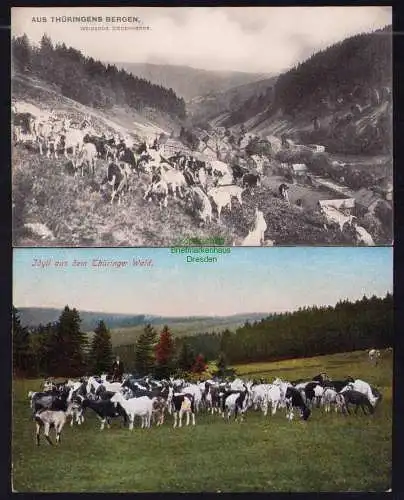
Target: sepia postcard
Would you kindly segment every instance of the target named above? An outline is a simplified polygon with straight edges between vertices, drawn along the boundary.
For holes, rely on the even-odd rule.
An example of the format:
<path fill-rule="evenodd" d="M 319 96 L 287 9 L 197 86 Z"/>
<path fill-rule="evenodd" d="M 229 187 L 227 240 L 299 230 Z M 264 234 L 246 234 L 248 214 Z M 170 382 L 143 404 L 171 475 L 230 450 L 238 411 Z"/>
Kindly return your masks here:
<path fill-rule="evenodd" d="M 13 308 L 13 360 L 12 479 L 14 492 L 343 492 L 350 491 L 383 492 L 391 489 L 392 449 L 393 319 L 393 249 L 389 247 L 365 248 L 242 248 L 212 247 L 216 252 L 199 258 L 190 250 L 178 253 L 172 249 L 76 249 L 14 249 Z"/>
<path fill-rule="evenodd" d="M 17 247 L 170 247 L 174 245 L 207 246 L 387 246 L 393 243 L 392 70 L 392 8 L 367 6 L 315 7 L 18 7 L 12 8 L 12 160 L 13 244 Z"/>

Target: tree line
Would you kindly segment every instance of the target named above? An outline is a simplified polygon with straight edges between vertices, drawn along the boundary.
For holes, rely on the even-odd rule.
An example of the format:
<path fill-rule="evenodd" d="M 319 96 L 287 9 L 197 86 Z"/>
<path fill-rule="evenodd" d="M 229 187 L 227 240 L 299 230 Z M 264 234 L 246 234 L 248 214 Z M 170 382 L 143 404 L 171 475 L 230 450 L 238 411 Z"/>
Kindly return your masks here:
<path fill-rule="evenodd" d="M 123 69 L 118 69 L 114 64 L 105 64 L 90 57 L 85 57 L 80 51 L 61 43 L 53 44 L 51 39 L 44 34 L 38 48 L 30 44 L 29 37 L 25 34 L 19 37 L 13 37 L 11 45 L 13 58 L 12 63 L 14 71 L 32 74 L 49 84 L 58 86 L 62 94 L 83 104 L 97 108 L 110 108 L 115 105 L 126 106 L 141 113 L 147 107 L 152 108 L 178 118 L 184 118 L 186 114 L 185 101 L 177 96 L 172 89 L 168 89 L 132 75 Z"/>
<path fill-rule="evenodd" d="M 351 302 L 347 300 L 340 301 L 334 306 L 320 307 L 316 306 L 301 308 L 298 311 L 272 315 L 259 321 L 251 323 L 247 321 L 244 325 L 233 332 L 228 329 L 215 333 L 204 333 L 197 335 L 182 337 L 179 341 L 201 352 L 207 361 L 218 359 L 222 354 L 230 364 L 257 362 L 267 362 L 285 359 L 301 358 L 367 349 L 371 347 L 384 348 L 392 345 L 394 332 L 393 315 L 393 294 L 387 294 L 384 298 L 374 296 Z"/>
<path fill-rule="evenodd" d="M 114 350 L 124 363 L 125 370 L 140 376 L 150 374 L 160 378 L 165 378 L 171 375 L 200 374 L 206 370 L 208 361 L 215 361 L 220 373 L 225 373 L 228 364 L 275 361 L 284 359 L 301 358 L 367 349 L 372 347 L 381 349 L 392 345 L 394 332 L 393 317 L 393 296 L 389 293 L 383 298 L 374 296 L 351 302 L 347 300 L 340 301 L 334 306 L 300 308 L 298 311 L 276 314 L 252 323 L 248 322 L 233 332 L 229 330 L 181 337 L 175 337 L 166 325 L 159 333 L 151 324 L 146 325 L 135 344 L 118 346 Z M 28 329 L 22 326 L 17 309 L 13 308 L 13 364 L 15 373 L 27 376 L 75 376 L 106 373 L 111 369 L 113 351 L 110 332 L 103 321 L 99 322 L 91 341 L 80 330 L 80 317 L 78 311 L 66 306 L 57 322 Z"/>
<path fill-rule="evenodd" d="M 113 357 L 111 334 L 104 321 L 100 320 L 93 333 L 91 340 L 80 330 L 81 319 L 78 311 L 65 306 L 57 322 L 28 328 L 22 325 L 19 312 L 14 306 L 12 310 L 13 346 L 13 371 L 16 376 L 37 377 L 79 377 L 85 375 L 111 373 Z M 115 354 L 120 354 L 126 370 L 141 376 L 149 374 L 159 378 L 166 378 L 175 373 L 180 374 L 189 373 L 198 374 L 205 371 L 206 365 L 203 355 L 195 351 L 187 345 L 178 346 L 168 327 L 164 326 L 160 333 L 148 323 L 138 339 L 129 359 L 123 349 L 116 349 Z"/>
<path fill-rule="evenodd" d="M 275 85 L 275 97 L 274 108 L 281 108 L 285 113 L 294 116 L 304 109 L 315 109 L 320 113 L 322 104 L 330 100 L 334 102 L 339 98 L 349 101 L 353 97 L 366 97 L 374 89 L 392 85 L 392 42 L 391 25 L 382 30 L 378 30 L 373 33 L 353 36 L 316 53 L 290 70 L 280 75 Z"/>

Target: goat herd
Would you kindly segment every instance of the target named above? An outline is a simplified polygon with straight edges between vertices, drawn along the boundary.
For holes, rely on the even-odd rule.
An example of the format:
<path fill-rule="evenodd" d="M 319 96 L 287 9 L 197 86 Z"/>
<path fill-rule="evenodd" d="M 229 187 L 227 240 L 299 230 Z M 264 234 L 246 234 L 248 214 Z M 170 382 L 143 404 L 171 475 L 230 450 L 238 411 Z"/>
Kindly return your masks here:
<path fill-rule="evenodd" d="M 58 159 L 60 154 L 66 161 L 65 170 L 75 177 L 81 169 L 81 177 L 86 170 L 94 178 L 98 158 L 107 162 L 106 174 L 97 188 L 103 193 L 112 188 L 110 203 L 116 200 L 119 205 L 125 194 L 139 187 L 143 193 L 143 200 L 154 201 L 159 205 L 160 210 L 167 208 L 169 195 L 176 201 L 177 196 L 191 206 L 197 220 L 201 223 L 211 222 L 213 209 L 215 208 L 219 224 L 223 208 L 232 209 L 232 199 L 236 198 L 241 208 L 243 203 L 242 194 L 246 189 L 253 195 L 254 188 L 260 186 L 263 166 L 260 162 L 254 170 L 238 165 L 231 166 L 220 160 L 196 159 L 195 155 L 178 152 L 171 156 L 161 151 L 157 139 L 151 147 L 145 142 L 135 147 L 131 138 L 127 136 L 113 134 L 107 138 L 105 134 L 97 134 L 88 120 L 75 123 L 65 116 L 59 117 L 52 113 L 37 117 L 23 107 L 14 105 L 13 112 L 13 131 L 14 145 L 23 144 L 38 150 L 41 156 Z M 256 208 L 256 225 L 260 227 L 248 239 L 245 244 L 252 245 L 264 245 L 263 234 L 267 228 L 262 213 Z M 281 184 L 278 189 L 280 198 L 289 203 L 287 184 Z"/>
<path fill-rule="evenodd" d="M 323 372 L 310 380 L 289 382 L 276 378 L 271 385 L 262 381 L 249 381 L 238 378 L 231 382 L 223 381 L 217 379 L 193 384 L 171 378 L 170 380 L 155 380 L 149 377 L 137 378 L 131 375 L 126 375 L 121 382 L 108 382 L 106 375 L 100 377 L 92 376 L 76 381 L 71 380 L 57 384 L 49 381 L 45 382 L 42 392 L 29 392 L 28 396 L 36 425 L 36 441 L 39 446 L 41 428 L 48 442 L 52 444 L 49 434 L 51 428 L 55 429 L 58 444 L 62 430 L 69 417 L 71 426 L 83 424 L 85 412 L 89 410 L 95 413 L 101 422 L 101 431 L 106 425 L 110 428 L 111 418 L 122 418 L 124 425 L 128 424 L 129 429 L 133 430 L 135 418 L 140 416 L 142 428 L 148 428 L 154 423 L 158 426 L 163 424 L 166 411 L 173 416 L 173 427 L 182 427 L 183 416 L 186 415 L 186 425 L 195 424 L 195 414 L 202 412 L 219 415 L 229 420 L 233 415 L 236 421 L 239 415 L 243 421 L 248 410 L 261 410 L 266 417 L 269 409 L 272 416 L 279 410 L 284 410 L 287 419 L 294 420 L 294 409 L 299 412 L 302 419 L 307 422 L 314 408 L 322 407 L 327 414 L 333 406 L 336 412 L 348 415 L 354 406 L 356 414 L 361 407 L 364 414 L 372 414 L 382 397 L 379 391 L 368 383 L 359 379 L 331 380 Z"/>

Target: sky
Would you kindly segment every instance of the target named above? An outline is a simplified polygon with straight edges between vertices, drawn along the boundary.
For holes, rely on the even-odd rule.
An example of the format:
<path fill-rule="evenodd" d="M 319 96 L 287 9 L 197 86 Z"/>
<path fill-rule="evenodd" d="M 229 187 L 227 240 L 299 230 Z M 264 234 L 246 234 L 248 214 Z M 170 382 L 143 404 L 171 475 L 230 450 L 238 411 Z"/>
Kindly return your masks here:
<path fill-rule="evenodd" d="M 19 36 L 25 32 L 32 41 L 38 42 L 45 31 L 53 41 L 63 42 L 80 50 L 86 55 L 107 62 L 146 62 L 162 64 L 185 65 L 209 70 L 238 71 L 265 73 L 278 73 L 305 59 L 317 51 L 355 34 L 372 31 L 392 23 L 392 7 L 353 6 L 331 7 L 122 7 L 12 7 L 12 35 Z M 105 22 L 106 16 L 139 17 L 143 26 L 150 26 L 150 30 L 111 31 L 112 25 L 138 26 L 138 23 Z M 57 16 L 99 16 L 103 18 L 103 23 L 51 22 Z M 80 26 L 109 26 L 110 31 L 82 31 Z M 32 17 L 45 17 L 47 22 L 33 22 Z"/>
<path fill-rule="evenodd" d="M 31 249 L 14 249 L 13 276 L 13 304 L 17 307 L 55 307 L 61 309 L 66 305 L 82 311 L 173 316 L 226 315 L 260 312 L 266 313 L 292 311 L 300 307 L 316 305 L 333 305 L 340 300 L 348 299 L 357 300 L 364 296 L 383 296 L 393 289 L 393 249 L 388 247 L 358 248 L 333 247 L 256 248 L 248 249 L 231 247 L 231 253 L 217 257 L 217 263 L 186 263 L 186 254 L 176 255 L 166 248 L 144 249 Z M 130 262 L 127 268 L 93 267 L 93 258 L 108 261 Z M 133 260 L 151 260 L 153 265 L 148 267 L 132 266 Z M 87 263 L 87 268 L 73 266 L 73 260 Z M 56 261 L 68 261 L 67 267 L 56 267 Z M 45 267 L 38 266 L 50 261 L 52 265 Z"/>

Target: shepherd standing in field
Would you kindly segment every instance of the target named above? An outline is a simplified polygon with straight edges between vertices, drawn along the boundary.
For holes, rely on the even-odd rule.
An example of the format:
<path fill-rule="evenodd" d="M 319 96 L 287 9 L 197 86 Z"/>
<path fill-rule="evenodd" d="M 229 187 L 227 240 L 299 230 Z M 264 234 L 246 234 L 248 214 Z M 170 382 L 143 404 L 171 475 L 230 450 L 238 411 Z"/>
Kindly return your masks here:
<path fill-rule="evenodd" d="M 112 366 L 112 382 L 118 382 L 122 383 L 123 372 L 124 370 L 122 362 L 120 362 L 120 359 L 118 355 Z"/>

